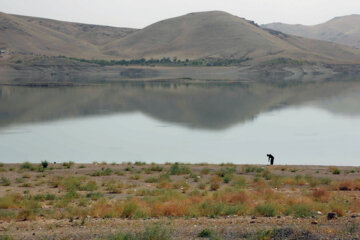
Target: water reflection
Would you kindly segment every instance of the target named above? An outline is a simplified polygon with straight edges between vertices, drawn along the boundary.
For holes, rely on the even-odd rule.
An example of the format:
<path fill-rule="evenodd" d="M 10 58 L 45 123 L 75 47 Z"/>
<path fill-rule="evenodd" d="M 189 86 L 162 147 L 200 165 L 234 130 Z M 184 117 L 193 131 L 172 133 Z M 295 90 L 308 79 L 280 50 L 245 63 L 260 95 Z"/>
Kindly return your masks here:
<path fill-rule="evenodd" d="M 360 82 L 339 82 L 307 83 L 276 83 L 272 84 L 264 83 L 206 84 L 144 84 L 140 85 L 128 84 L 51 88 L 39 88 L 0 86 L 0 127 L 29 123 L 48 121 L 70 118 L 77 118 L 96 115 L 131 112 L 141 112 L 153 118 L 166 122 L 196 128 L 219 130 L 228 128 L 236 124 L 254 120 L 260 113 L 291 106 L 296 106 L 305 104 L 319 107 L 336 114 L 351 115 L 360 115 Z"/>

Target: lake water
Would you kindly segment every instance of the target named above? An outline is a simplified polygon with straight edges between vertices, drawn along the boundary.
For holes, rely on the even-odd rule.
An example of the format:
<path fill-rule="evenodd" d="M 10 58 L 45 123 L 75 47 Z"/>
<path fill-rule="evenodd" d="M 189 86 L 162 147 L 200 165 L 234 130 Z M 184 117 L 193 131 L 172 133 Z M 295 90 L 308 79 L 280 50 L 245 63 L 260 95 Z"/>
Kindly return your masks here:
<path fill-rule="evenodd" d="M 128 84 L 51 88 L 37 88 L 0 86 L 0 162 L 17 163 L 26 161 L 37 162 L 44 160 L 60 162 L 67 161 L 90 163 L 96 161 L 118 162 L 139 161 L 162 163 L 167 162 L 210 163 L 267 164 L 266 153 L 272 153 L 275 157 L 275 164 L 345 165 L 360 166 L 360 82 L 339 82 L 333 81 L 324 83 L 273 83 L 199 84 L 154 84 L 132 85 Z"/>

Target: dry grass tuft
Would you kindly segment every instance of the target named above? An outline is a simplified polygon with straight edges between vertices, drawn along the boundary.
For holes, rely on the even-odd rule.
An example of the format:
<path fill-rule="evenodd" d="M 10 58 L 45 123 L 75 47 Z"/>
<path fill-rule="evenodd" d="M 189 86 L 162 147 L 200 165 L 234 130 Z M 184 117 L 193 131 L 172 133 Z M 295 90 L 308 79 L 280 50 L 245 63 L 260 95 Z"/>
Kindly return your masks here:
<path fill-rule="evenodd" d="M 322 202 L 326 202 L 330 201 L 331 197 L 331 196 L 330 192 L 323 188 L 315 188 L 317 189 L 313 189 L 312 195 L 315 200 L 318 201 Z"/>

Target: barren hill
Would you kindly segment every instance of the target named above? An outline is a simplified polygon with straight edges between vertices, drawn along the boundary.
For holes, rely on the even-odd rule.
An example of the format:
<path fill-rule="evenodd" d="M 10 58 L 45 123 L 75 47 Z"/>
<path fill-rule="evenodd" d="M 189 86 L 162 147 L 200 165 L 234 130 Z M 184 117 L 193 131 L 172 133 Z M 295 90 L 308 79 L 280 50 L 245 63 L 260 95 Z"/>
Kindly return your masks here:
<path fill-rule="evenodd" d="M 224 12 L 216 11 L 208 12 L 192 13 L 182 16 L 158 22 L 143 29 L 128 35 L 126 37 L 110 43 L 105 47 L 104 53 L 131 59 L 143 57 L 148 58 L 177 57 L 182 59 L 187 58 L 193 59 L 210 57 L 219 58 L 242 58 L 249 57 L 259 61 L 281 57 L 295 58 L 300 60 L 334 62 L 359 62 L 360 58 L 360 52 L 343 46 L 331 43 L 295 37 L 273 31 L 264 30 L 252 22 L 243 19 Z"/>
<path fill-rule="evenodd" d="M 25 53 L 31 53 L 47 55 L 60 55 L 75 56 L 87 58 L 98 57 L 105 57 L 99 49 L 103 45 L 111 41 L 119 39 L 137 30 L 128 28 L 120 28 L 104 26 L 58 21 L 47 19 L 14 15 L 0 13 L 0 48 L 9 48 L 13 50 Z"/>
<path fill-rule="evenodd" d="M 280 58 L 290 58 L 298 61 L 321 62 L 336 64 L 351 63 L 360 63 L 360 50 L 356 50 L 349 47 L 323 41 L 306 39 L 292 36 L 271 30 L 265 30 L 252 22 L 225 12 L 217 11 L 193 13 L 182 16 L 161 21 L 140 30 L 64 22 L 45 19 L 5 14 L 0 13 L 0 47 L 8 48 L 17 52 L 47 55 L 52 56 L 64 55 L 70 57 L 93 59 L 127 59 L 176 57 L 183 60 L 188 59 L 214 58 L 227 59 L 239 59 L 250 58 L 253 64 Z"/>
<path fill-rule="evenodd" d="M 337 17 L 327 22 L 320 24 L 311 26 L 307 26 L 298 24 L 294 25 L 281 23 L 273 23 L 262 25 L 262 27 L 279 31 L 288 34 L 309 38 L 316 39 L 333 42 L 350 46 L 360 48 L 360 15 L 347 15 L 349 16 Z"/>

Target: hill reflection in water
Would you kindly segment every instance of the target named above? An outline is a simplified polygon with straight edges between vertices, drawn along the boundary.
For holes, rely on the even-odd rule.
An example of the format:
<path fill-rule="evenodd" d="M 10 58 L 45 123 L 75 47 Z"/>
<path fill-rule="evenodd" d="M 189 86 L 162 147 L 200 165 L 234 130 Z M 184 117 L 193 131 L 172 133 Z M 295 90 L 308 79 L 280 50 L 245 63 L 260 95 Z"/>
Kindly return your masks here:
<path fill-rule="evenodd" d="M 41 122 L 72 118 L 78 118 L 97 115 L 132 112 L 141 112 L 151 117 L 162 121 L 194 128 L 213 130 L 222 130 L 237 124 L 253 120 L 261 113 L 290 106 L 311 105 L 325 109 L 335 114 L 356 115 L 360 114 L 360 82 L 337 82 L 309 83 L 244 83 L 220 84 L 120 84 L 92 86 L 50 88 L 40 88 L 0 86 L 0 127 L 29 123 Z"/>

